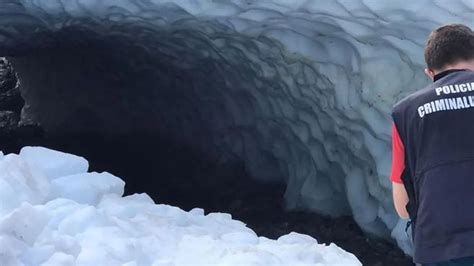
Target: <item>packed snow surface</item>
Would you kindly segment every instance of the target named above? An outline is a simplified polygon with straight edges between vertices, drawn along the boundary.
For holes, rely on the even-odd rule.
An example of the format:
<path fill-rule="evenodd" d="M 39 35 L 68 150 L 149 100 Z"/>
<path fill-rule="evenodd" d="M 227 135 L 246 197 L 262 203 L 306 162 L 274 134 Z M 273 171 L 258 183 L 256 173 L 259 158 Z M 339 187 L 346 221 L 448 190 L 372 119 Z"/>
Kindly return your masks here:
<path fill-rule="evenodd" d="M 355 256 L 332 244 L 328 246 L 319 243 L 312 237 L 296 233 L 291 233 L 274 240 L 258 236 L 242 222 L 232 219 L 231 215 L 224 213 L 211 213 L 204 215 L 204 209 L 194 209 L 188 212 L 172 206 L 155 204 L 147 194 L 138 194 L 122 197 L 125 183 L 119 178 L 108 173 L 87 173 L 88 163 L 84 158 L 39 147 L 24 147 L 19 154 L 0 155 L 0 265 L 129 265 L 276 265 L 362 265 Z"/>

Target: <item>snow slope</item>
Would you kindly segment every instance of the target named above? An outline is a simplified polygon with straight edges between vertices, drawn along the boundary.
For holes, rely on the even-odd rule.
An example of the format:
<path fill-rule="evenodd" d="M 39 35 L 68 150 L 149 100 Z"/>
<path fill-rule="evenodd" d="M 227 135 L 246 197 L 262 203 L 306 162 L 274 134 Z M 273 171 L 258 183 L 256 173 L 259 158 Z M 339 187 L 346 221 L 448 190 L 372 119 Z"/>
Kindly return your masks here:
<path fill-rule="evenodd" d="M 242 222 L 232 219 L 231 215 L 224 213 L 212 213 L 205 215 L 203 209 L 194 209 L 188 212 L 172 206 L 155 204 L 147 194 L 138 194 L 122 197 L 125 183 L 119 178 L 107 173 L 87 173 L 88 163 L 84 158 L 39 147 L 24 147 L 19 154 L 0 155 L 0 266 L 27 265 L 154 265 L 158 266 L 187 265 L 343 265 L 362 265 L 355 257 L 333 244 L 327 246 L 306 235 L 292 233 L 273 240 L 258 236 Z"/>

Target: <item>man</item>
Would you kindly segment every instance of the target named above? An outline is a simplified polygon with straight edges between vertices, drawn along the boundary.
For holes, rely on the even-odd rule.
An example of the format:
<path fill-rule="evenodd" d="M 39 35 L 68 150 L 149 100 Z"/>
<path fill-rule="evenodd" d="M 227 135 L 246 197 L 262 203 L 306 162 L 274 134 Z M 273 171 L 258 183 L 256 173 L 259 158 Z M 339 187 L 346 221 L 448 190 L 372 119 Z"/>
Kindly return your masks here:
<path fill-rule="evenodd" d="M 468 27 L 457 23 L 438 28 L 430 34 L 424 53 L 427 66 L 424 73 L 434 81 L 431 85 L 407 97 L 395 105 L 392 115 L 393 119 L 392 134 L 393 157 L 391 179 L 393 183 L 393 196 L 396 209 L 401 218 L 411 218 L 414 247 L 414 261 L 426 265 L 474 265 L 474 32 Z"/>

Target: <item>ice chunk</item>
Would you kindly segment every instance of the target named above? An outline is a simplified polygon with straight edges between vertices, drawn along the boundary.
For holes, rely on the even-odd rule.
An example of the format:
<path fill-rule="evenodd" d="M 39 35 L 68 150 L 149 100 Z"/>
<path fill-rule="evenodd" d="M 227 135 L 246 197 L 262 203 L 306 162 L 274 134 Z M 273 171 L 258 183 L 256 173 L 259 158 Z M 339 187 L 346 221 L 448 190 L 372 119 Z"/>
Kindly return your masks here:
<path fill-rule="evenodd" d="M 97 205 L 102 197 L 107 194 L 115 194 L 119 196 L 123 196 L 125 183 L 119 178 L 107 172 L 99 173 L 94 172 L 92 173 L 87 173 L 74 175 L 64 176 L 52 180 L 51 185 L 51 191 L 49 197 L 50 199 L 59 198 L 63 198 L 70 199 L 83 204 Z"/>
<path fill-rule="evenodd" d="M 30 245 L 33 245 L 43 230 L 48 220 L 47 214 L 39 207 L 35 207 L 27 203 L 24 203 L 17 209 L 7 216 L 0 220 L 0 235 L 4 235 L 13 237 Z"/>
<path fill-rule="evenodd" d="M 24 242 L 15 237 L 10 234 L 4 234 L 0 233 L 0 262 L 4 265 L 22 265 L 23 261 L 19 258 L 23 251 L 28 249 L 28 245 Z"/>
<path fill-rule="evenodd" d="M 317 240 L 307 235 L 301 234 L 294 232 L 291 233 L 283 236 L 282 235 L 279 239 L 278 237 L 278 242 L 285 244 L 290 244 L 307 243 L 314 244 L 312 243 L 317 243 Z"/>
<path fill-rule="evenodd" d="M 224 234 L 221 238 L 226 242 L 231 243 L 253 244 L 258 244 L 258 239 L 257 235 L 253 232 L 248 231 L 246 232 L 236 232 Z"/>
<path fill-rule="evenodd" d="M 78 156 L 57 151 L 41 147 L 23 147 L 20 152 L 20 157 L 32 167 L 34 167 L 38 169 L 51 179 L 57 178 L 63 176 L 83 173 L 87 172 L 89 166 L 88 161 L 83 158 Z"/>
<path fill-rule="evenodd" d="M 0 217 L 1 217 L 19 206 L 24 202 L 35 204 L 43 203 L 49 192 L 50 185 L 45 175 L 40 172 L 31 170 L 25 162 L 18 156 L 13 154 L 9 154 L 0 161 Z"/>
<path fill-rule="evenodd" d="M 101 211 L 98 210 L 91 206 L 79 208 L 74 211 L 74 212 L 67 216 L 59 223 L 57 228 L 58 232 L 66 235 L 73 236 L 81 233 L 85 231 L 90 228 L 107 225 L 108 221 L 106 216 L 103 215 Z"/>
<path fill-rule="evenodd" d="M 65 254 L 61 252 L 57 252 L 46 261 L 45 263 L 41 264 L 41 266 L 57 265 L 58 266 L 67 266 L 74 265 L 75 259 L 73 256 L 66 254 Z"/>
<path fill-rule="evenodd" d="M 189 211 L 191 212 L 188 213 L 198 216 L 203 216 L 204 214 L 204 210 L 201 208 L 195 208 Z"/>

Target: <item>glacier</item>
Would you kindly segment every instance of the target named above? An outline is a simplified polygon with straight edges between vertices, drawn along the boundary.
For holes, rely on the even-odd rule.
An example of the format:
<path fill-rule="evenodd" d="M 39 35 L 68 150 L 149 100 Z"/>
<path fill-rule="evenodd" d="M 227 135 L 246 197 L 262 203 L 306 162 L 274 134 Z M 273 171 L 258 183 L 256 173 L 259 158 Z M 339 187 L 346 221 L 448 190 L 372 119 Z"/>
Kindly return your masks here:
<path fill-rule="evenodd" d="M 394 212 L 388 175 L 390 166 L 390 113 L 392 105 L 399 99 L 428 83 L 422 72 L 424 66 L 422 51 L 426 37 L 432 29 L 446 23 L 463 23 L 474 27 L 474 2 L 470 0 L 379 1 L 375 0 L 271 0 L 267 1 L 245 0 L 214 1 L 180 0 L 102 0 L 5 0 L 0 3 L 0 56 L 6 56 L 18 73 L 25 105 L 22 111 L 22 123 L 38 123 L 50 134 L 94 131 L 112 135 L 139 130 L 171 137 L 174 141 L 191 144 L 214 161 L 243 160 L 247 169 L 259 180 L 286 184 L 285 202 L 288 209 L 304 209 L 332 216 L 351 215 L 366 232 L 395 239 L 400 247 L 410 253 L 410 243 L 404 232 L 404 223 Z"/>
<path fill-rule="evenodd" d="M 156 205 L 147 194 L 134 194 L 122 198 L 125 184 L 121 179 L 106 172 L 98 173 L 94 172 L 88 173 L 88 163 L 84 158 L 40 147 L 24 147 L 19 154 L 0 154 L 0 227 L 0 265 L 152 265 L 157 266 L 192 265 L 362 265 L 355 256 L 332 244 L 328 245 L 320 244 L 312 237 L 292 232 L 273 240 L 258 236 L 242 222 L 232 219 L 231 215 L 224 213 L 211 213 L 204 215 L 204 209 L 194 209 L 188 212 L 169 205 Z"/>

